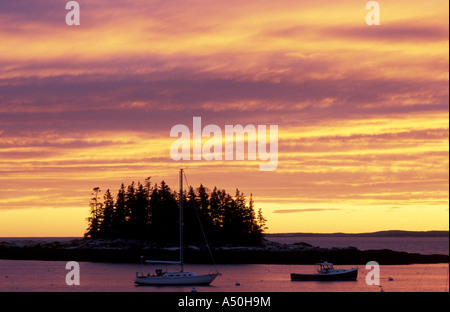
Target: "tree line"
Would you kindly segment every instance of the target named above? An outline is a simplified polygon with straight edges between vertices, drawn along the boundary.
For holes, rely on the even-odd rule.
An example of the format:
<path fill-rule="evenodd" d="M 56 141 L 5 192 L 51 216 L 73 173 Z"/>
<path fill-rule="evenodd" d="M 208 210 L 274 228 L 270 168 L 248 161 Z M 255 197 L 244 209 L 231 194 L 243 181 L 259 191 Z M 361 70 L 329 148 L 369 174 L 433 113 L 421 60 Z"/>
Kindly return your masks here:
<path fill-rule="evenodd" d="M 159 184 L 151 185 L 149 177 L 144 184 L 132 182 L 127 188 L 123 182 L 115 198 L 109 189 L 103 194 L 103 201 L 100 197 L 100 188 L 96 187 L 90 202 L 90 215 L 87 219 L 89 225 L 85 233 L 85 238 L 122 238 L 135 239 L 172 244 L 179 244 L 179 192 L 174 191 L 163 181 Z M 256 214 L 252 195 L 248 200 L 237 188 L 234 196 L 215 187 L 212 192 L 201 184 L 196 190 L 192 187 L 182 193 L 183 203 L 184 225 L 184 242 L 190 244 L 204 243 L 203 231 L 206 235 L 209 243 L 220 245 L 227 244 L 254 245 L 261 242 L 266 228 L 266 221 L 260 208 Z"/>

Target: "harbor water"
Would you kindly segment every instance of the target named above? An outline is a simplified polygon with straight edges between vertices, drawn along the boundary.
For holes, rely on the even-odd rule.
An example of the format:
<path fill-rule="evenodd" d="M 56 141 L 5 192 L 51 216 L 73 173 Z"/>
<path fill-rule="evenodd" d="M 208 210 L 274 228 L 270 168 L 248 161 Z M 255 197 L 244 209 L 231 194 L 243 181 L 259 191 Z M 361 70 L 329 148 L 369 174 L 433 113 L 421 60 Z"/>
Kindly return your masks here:
<path fill-rule="evenodd" d="M 366 274 L 371 270 L 366 270 L 365 266 L 359 266 L 359 273 L 357 281 L 335 282 L 295 282 L 290 280 L 290 272 L 313 273 L 314 265 L 264 265 L 260 264 L 242 265 L 216 265 L 222 275 L 216 278 L 210 286 L 196 286 L 197 292 L 378 292 L 382 290 L 386 292 L 449 292 L 449 277 L 448 264 L 437 264 L 391 265 L 380 266 L 380 285 L 367 285 L 366 280 Z M 155 266 L 144 268 L 137 264 L 120 264 L 80 262 L 80 285 L 68 285 L 65 278 L 71 271 L 66 269 L 66 262 L 58 261 L 0 260 L 0 292 L 191 292 L 193 287 L 179 286 L 134 286 L 134 280 L 137 271 L 146 270 L 154 270 Z M 201 274 L 212 272 L 217 268 L 207 265 L 185 265 L 185 271 L 192 271 Z M 339 266 L 339 268 L 349 268 L 353 266 Z"/>

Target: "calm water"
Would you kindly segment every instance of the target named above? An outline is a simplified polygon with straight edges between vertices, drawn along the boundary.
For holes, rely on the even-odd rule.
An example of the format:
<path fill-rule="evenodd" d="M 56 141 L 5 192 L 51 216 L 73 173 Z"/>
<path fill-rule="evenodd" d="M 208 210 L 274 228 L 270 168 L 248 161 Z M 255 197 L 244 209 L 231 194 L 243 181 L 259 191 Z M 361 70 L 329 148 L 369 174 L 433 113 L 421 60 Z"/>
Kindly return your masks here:
<path fill-rule="evenodd" d="M 381 286 L 366 286 L 365 279 L 365 266 L 359 266 L 360 270 L 357 282 L 291 282 L 289 273 L 294 272 L 312 272 L 314 266 L 306 265 L 219 265 L 218 269 L 222 274 L 209 286 L 196 286 L 198 292 L 378 292 L 382 289 L 387 292 L 449 292 L 449 277 L 448 264 L 421 264 L 417 265 L 380 266 Z M 140 265 L 80 262 L 80 286 L 67 286 L 64 279 L 70 271 L 65 269 L 66 262 L 56 261 L 32 261 L 0 260 L 0 292 L 89 292 L 93 291 L 102 292 L 190 292 L 193 287 L 168 287 L 134 286 L 135 272 L 140 270 Z M 206 273 L 211 272 L 212 267 L 203 265 L 187 265 L 184 270 L 199 273 Z M 339 266 L 346 269 L 352 266 Z M 235 286 L 236 282 L 240 282 L 240 286 Z M 395 280 L 389 281 L 389 276 Z"/>
<path fill-rule="evenodd" d="M 285 244 L 290 244 L 298 242 L 304 242 L 314 246 L 318 246 L 324 248 L 353 246 L 361 250 L 369 250 L 390 249 L 396 251 L 402 251 L 412 253 L 418 253 L 427 255 L 432 254 L 438 254 L 449 255 L 449 237 L 277 237 L 267 236 L 267 240 Z"/>

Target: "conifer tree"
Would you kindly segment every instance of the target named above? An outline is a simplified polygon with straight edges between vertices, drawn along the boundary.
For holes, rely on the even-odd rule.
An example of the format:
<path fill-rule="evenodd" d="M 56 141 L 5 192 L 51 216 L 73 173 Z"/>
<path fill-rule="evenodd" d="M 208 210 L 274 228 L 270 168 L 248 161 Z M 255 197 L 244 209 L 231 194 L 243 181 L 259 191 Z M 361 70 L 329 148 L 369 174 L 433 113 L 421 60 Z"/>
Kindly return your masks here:
<path fill-rule="evenodd" d="M 124 184 L 122 183 L 120 188 L 116 197 L 115 208 L 115 212 L 112 219 L 112 232 L 115 237 L 122 238 L 126 237 L 126 224 L 127 218 L 125 190 Z"/>
<path fill-rule="evenodd" d="M 112 230 L 113 232 L 113 220 L 115 211 L 115 206 L 114 199 L 111 194 L 110 190 L 108 189 L 105 193 L 104 197 L 103 206 L 103 219 L 99 228 L 101 233 L 100 232 L 100 236 L 105 237 L 112 237 L 113 235 Z"/>
<path fill-rule="evenodd" d="M 89 221 L 89 226 L 85 234 L 85 237 L 88 237 L 97 238 L 99 234 L 100 228 L 101 223 L 103 218 L 102 213 L 102 205 L 99 201 L 99 200 L 98 196 L 100 192 L 100 187 L 96 187 L 92 190 L 95 192 L 90 195 L 92 196 L 90 202 L 90 217 L 87 218 L 88 223 Z"/>
<path fill-rule="evenodd" d="M 144 184 L 132 182 L 126 189 L 123 182 L 115 199 L 108 188 L 103 197 L 103 204 L 99 200 L 100 188 L 95 187 L 90 203 L 90 215 L 87 219 L 89 224 L 84 237 L 91 238 L 129 238 L 151 240 L 151 241 L 178 244 L 179 234 L 179 197 L 183 196 L 185 238 L 188 243 L 203 243 L 201 228 L 207 233 L 209 242 L 220 244 L 257 244 L 262 241 L 263 233 L 266 229 L 266 221 L 260 208 L 256 217 L 252 194 L 247 205 L 245 195 L 237 189 L 234 196 L 216 187 L 211 192 L 201 184 L 195 191 L 191 186 L 187 193 L 182 194 L 172 191 L 168 185 L 163 181 L 158 185 L 152 186 L 148 177 Z"/>

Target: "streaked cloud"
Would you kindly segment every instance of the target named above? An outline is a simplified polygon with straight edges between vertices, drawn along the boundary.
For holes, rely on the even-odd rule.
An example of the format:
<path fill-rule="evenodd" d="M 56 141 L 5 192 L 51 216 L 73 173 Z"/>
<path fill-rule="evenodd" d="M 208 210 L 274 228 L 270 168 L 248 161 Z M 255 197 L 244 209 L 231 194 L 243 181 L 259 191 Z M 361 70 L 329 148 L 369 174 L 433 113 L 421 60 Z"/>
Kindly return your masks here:
<path fill-rule="evenodd" d="M 273 213 L 279 213 L 284 214 L 297 213 L 316 212 L 330 211 L 343 210 L 341 209 L 331 209 L 333 208 L 328 209 L 324 208 L 306 208 L 304 209 L 288 209 L 274 210 Z"/>
<path fill-rule="evenodd" d="M 35 209 L 80 209 L 80 215 L 86 215 L 90 190 L 94 187 L 117 189 L 120 184 L 152 176 L 155 181 L 166 179 L 181 165 L 170 160 L 170 128 L 178 123 L 192 127 L 192 117 L 201 116 L 204 125 L 275 124 L 279 126 L 279 166 L 275 173 L 259 173 L 257 162 L 188 162 L 192 184 L 203 184 L 232 190 L 237 187 L 254 198 L 265 209 L 273 232 L 285 226 L 280 216 L 288 212 L 315 212 L 319 215 L 346 213 L 357 206 L 366 213 L 374 213 L 371 220 L 381 227 L 385 225 L 382 212 L 405 215 L 404 228 L 419 227 L 420 207 L 439 212 L 418 231 L 440 227 L 448 212 L 448 200 L 449 110 L 448 4 L 441 1 L 414 2 L 402 1 L 382 3 L 381 27 L 365 26 L 365 4 L 355 0 L 335 1 L 217 1 L 198 0 L 194 1 L 81 1 L 81 27 L 65 26 L 65 0 L 35 1 L 18 0 L 0 3 L 0 187 L 0 211 Z M 357 222 L 371 226 L 362 212 L 353 216 Z M 342 227 L 328 231 L 345 231 L 348 224 L 341 220 Z M 317 231 L 327 231 L 327 226 L 319 223 Z"/>

